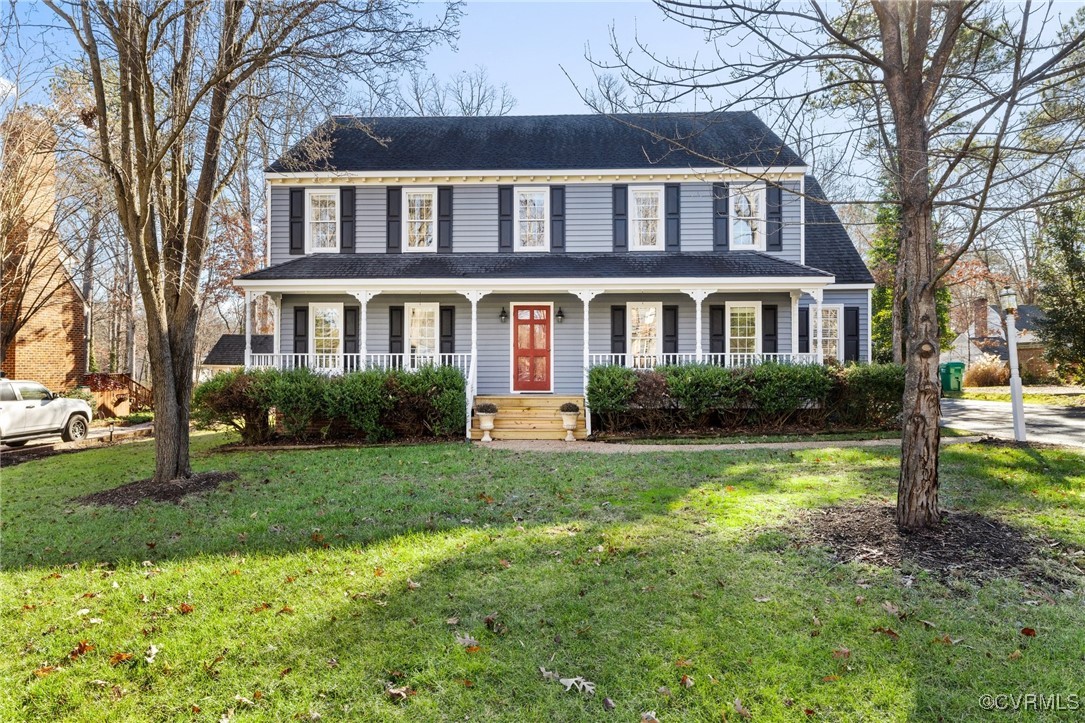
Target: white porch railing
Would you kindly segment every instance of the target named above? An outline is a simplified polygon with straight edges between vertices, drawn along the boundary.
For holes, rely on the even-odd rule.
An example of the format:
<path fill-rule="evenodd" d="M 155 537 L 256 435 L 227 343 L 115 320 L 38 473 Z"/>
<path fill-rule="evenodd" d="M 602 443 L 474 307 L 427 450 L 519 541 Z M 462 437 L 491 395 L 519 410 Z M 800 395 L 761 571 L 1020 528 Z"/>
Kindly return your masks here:
<path fill-rule="evenodd" d="M 588 355 L 589 367 L 609 365 L 627 366 L 637 369 L 653 369 L 660 366 L 702 364 L 730 367 L 744 367 L 767 363 L 790 364 L 816 364 L 820 362 L 816 353 L 704 353 L 699 363 L 695 353 L 664 354 L 652 355 L 618 354 L 593 354 Z"/>
<path fill-rule="evenodd" d="M 336 374 L 368 370 L 388 370 L 393 369 L 414 370 L 426 365 L 449 366 L 459 369 L 465 377 L 469 377 L 471 354 L 465 353 L 425 355 L 408 353 L 361 354 L 332 354 L 254 353 L 249 356 L 248 368 L 271 368 L 285 370 L 300 368 L 307 368 L 319 373 Z"/>

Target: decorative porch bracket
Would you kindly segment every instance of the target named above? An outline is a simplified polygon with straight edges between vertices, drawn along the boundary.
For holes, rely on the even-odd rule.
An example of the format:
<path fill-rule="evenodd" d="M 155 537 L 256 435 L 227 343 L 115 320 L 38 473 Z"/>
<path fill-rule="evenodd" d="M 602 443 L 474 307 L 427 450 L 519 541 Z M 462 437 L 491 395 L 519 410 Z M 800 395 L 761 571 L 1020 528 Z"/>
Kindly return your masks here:
<path fill-rule="evenodd" d="M 589 369 L 589 350 L 590 324 L 589 309 L 590 301 L 603 292 L 597 289 L 586 289 L 571 292 L 582 302 L 583 312 L 583 387 L 586 434 L 590 436 L 592 432 L 590 410 L 588 406 L 587 397 Z"/>
<path fill-rule="evenodd" d="M 700 364 L 703 360 L 703 332 L 702 325 L 703 301 L 714 291 L 706 289 L 694 289 L 690 290 L 684 289 L 681 292 L 691 297 L 695 304 L 695 328 L 696 350 L 696 362 Z"/>
<path fill-rule="evenodd" d="M 477 340 L 478 334 L 477 321 L 478 317 L 477 310 L 478 302 L 493 291 L 489 289 L 471 289 L 458 292 L 467 298 L 471 305 L 471 353 L 469 371 L 466 387 L 466 422 L 465 435 L 468 441 L 471 437 L 471 414 L 474 398 L 477 393 L 477 359 L 478 353 Z"/>
<path fill-rule="evenodd" d="M 360 302 L 359 325 L 359 352 L 362 360 L 366 360 L 368 351 L 367 342 L 367 307 L 369 302 L 377 295 L 381 293 L 381 290 L 356 290 L 347 292 L 350 295 L 355 297 Z"/>

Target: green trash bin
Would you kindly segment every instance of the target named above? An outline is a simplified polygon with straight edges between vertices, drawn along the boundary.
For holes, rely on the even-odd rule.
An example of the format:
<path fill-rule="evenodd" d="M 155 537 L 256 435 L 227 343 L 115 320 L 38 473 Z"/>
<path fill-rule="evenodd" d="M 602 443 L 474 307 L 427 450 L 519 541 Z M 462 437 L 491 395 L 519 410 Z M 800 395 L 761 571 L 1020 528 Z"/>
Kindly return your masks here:
<path fill-rule="evenodd" d="M 963 378 L 964 370 L 966 365 L 961 362 L 949 362 L 941 364 L 939 368 L 943 392 L 960 392 L 963 388 Z"/>

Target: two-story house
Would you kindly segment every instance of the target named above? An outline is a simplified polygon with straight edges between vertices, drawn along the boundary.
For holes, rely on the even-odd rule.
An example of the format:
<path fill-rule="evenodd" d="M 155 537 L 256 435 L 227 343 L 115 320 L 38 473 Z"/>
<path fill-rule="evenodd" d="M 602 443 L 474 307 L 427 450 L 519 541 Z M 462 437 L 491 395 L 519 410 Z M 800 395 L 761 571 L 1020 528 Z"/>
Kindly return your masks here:
<path fill-rule="evenodd" d="M 606 363 L 648 368 L 664 364 L 815 363 L 830 357 L 843 361 L 869 361 L 870 274 L 802 160 L 752 113 L 726 113 L 706 117 L 683 114 L 334 119 L 320 132 L 330 140 L 328 152 L 314 165 L 297 150 L 268 167 L 269 266 L 235 280 L 250 300 L 263 293 L 273 299 L 277 324 L 270 353 L 257 353 L 245 342 L 247 366 L 307 367 L 330 372 L 451 363 L 466 373 L 470 406 L 478 396 L 558 395 L 583 401 L 589 367 Z M 684 137 L 693 151 L 676 149 L 666 138 Z"/>

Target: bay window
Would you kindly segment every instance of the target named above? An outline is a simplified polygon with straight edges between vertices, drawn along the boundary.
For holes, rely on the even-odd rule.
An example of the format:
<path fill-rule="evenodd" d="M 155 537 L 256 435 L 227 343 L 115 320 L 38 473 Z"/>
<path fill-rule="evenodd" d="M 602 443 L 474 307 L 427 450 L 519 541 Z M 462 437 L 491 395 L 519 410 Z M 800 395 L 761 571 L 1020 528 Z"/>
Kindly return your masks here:
<path fill-rule="evenodd" d="M 663 250 L 665 246 L 664 221 L 664 190 L 662 186 L 645 187 L 641 186 L 630 186 L 628 193 L 630 250 Z"/>
<path fill-rule="evenodd" d="M 549 210 L 549 188 L 515 188 L 515 243 L 514 247 L 516 251 L 547 251 L 549 247 L 549 230 L 548 226 Z"/>
<path fill-rule="evenodd" d="M 340 244 L 338 212 L 339 190 L 306 189 L 306 216 L 308 228 L 306 236 L 308 248 L 306 253 L 315 253 L 338 252 Z"/>
<path fill-rule="evenodd" d="M 764 184 L 755 183 L 753 184 L 732 184 L 730 194 L 730 245 L 733 250 L 765 250 L 765 218 L 766 195 Z"/>
<path fill-rule="evenodd" d="M 419 189 L 406 187 L 403 191 L 403 251 L 408 252 L 436 252 L 436 224 L 437 190 L 433 188 Z"/>

